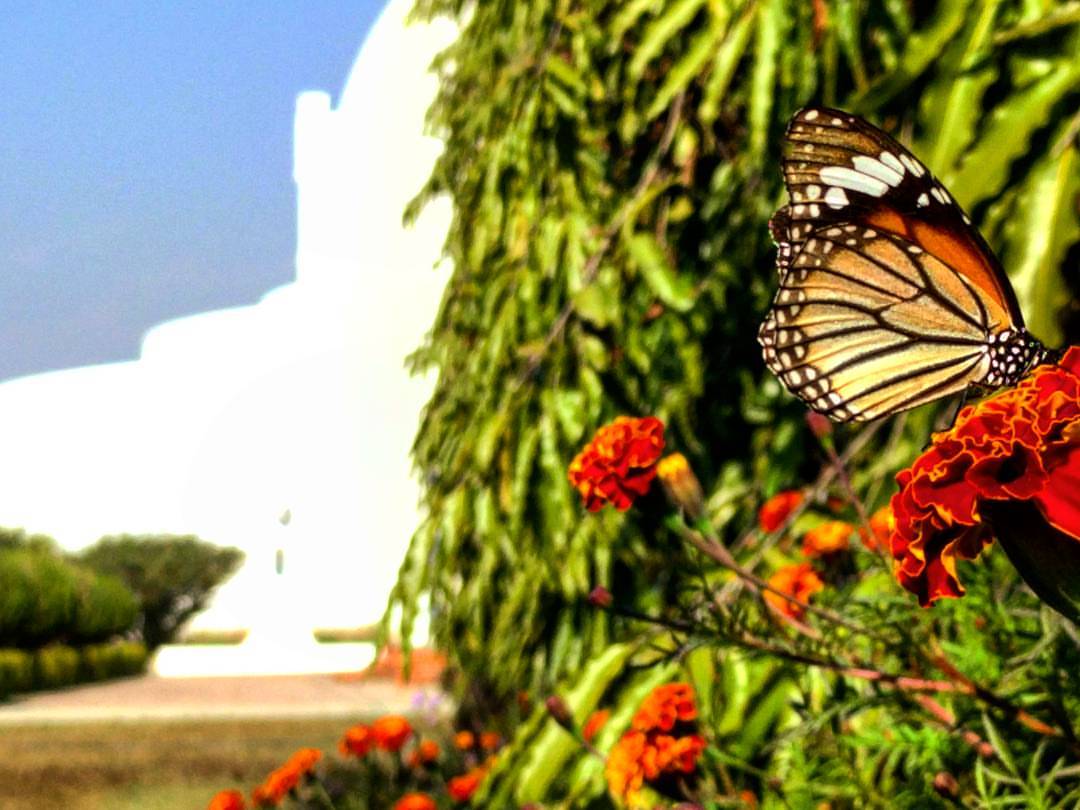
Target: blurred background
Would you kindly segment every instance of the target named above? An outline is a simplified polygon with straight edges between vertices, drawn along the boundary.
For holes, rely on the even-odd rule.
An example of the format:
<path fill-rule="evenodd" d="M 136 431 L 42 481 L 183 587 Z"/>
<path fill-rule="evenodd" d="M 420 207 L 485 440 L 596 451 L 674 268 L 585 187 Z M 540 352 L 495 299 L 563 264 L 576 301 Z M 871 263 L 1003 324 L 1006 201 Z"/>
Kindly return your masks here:
<path fill-rule="evenodd" d="M 5 122 L 0 158 L 7 181 L 0 193 L 0 243 L 8 270 L 0 281 L 0 442 L 5 454 L 0 491 L 0 693 L 13 696 L 0 710 L 13 751 L 43 750 L 26 743 L 41 723 L 60 723 L 78 737 L 103 736 L 93 723 L 136 718 L 150 724 L 211 717 L 302 718 L 304 734 L 285 728 L 274 734 L 207 732 L 205 746 L 162 744 L 160 752 L 199 748 L 203 764 L 250 739 L 259 774 L 328 715 L 338 731 L 342 716 L 409 703 L 416 689 L 394 686 L 400 663 L 384 666 L 385 685 L 349 684 L 339 673 L 358 673 L 374 661 L 374 633 L 417 518 L 419 492 L 408 455 L 432 381 L 404 366 L 433 320 L 447 275 L 438 265 L 449 213 L 437 205 L 406 229 L 401 214 L 427 178 L 440 147 L 422 123 L 437 87 L 428 65 L 455 32 L 452 23 L 404 26 L 411 2 L 364 2 L 195 4 L 71 3 L 0 12 L 6 42 L 0 60 L 8 81 L 0 106 Z M 26 795 L 50 762 L 7 759 L 1 806 L 191 806 L 182 798 L 139 791 L 147 770 L 124 765 L 129 741 L 121 735 L 84 770 L 76 764 L 48 798 Z M 199 763 L 175 764 L 161 773 L 199 779 Z M 65 781 L 79 787 L 82 799 L 64 792 Z"/>

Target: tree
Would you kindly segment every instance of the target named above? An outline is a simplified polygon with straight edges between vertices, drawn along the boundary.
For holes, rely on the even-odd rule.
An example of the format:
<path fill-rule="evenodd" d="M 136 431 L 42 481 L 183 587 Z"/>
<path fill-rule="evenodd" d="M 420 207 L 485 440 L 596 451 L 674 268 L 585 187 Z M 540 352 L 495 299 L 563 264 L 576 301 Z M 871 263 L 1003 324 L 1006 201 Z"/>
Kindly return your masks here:
<path fill-rule="evenodd" d="M 172 640 L 187 620 L 205 607 L 215 588 L 231 576 L 243 561 L 244 554 L 237 548 L 216 546 L 189 535 L 130 535 L 106 536 L 75 556 L 78 561 L 96 571 L 117 577 L 135 593 L 139 603 L 139 617 L 136 623 L 136 631 L 150 652 Z"/>
<path fill-rule="evenodd" d="M 407 639 L 422 593 L 430 594 L 434 639 L 472 680 L 508 696 L 520 689 L 543 689 L 595 657 L 621 632 L 606 615 L 587 609 L 584 597 L 595 584 L 607 586 L 621 603 L 642 610 L 670 601 L 696 572 L 685 551 L 657 522 L 611 514 L 584 521 L 565 477 L 567 464 L 592 429 L 620 413 L 660 416 L 703 480 L 713 520 L 730 540 L 764 498 L 810 471 L 816 450 L 800 424 L 805 410 L 765 371 L 754 335 L 775 288 L 774 255 L 766 224 L 781 197 L 778 143 L 790 116 L 805 103 L 822 102 L 861 114 L 910 141 L 967 209 L 1010 269 L 1031 329 L 1052 345 L 1076 333 L 1059 312 L 1071 296 L 1062 267 L 1074 264 L 1080 226 L 1074 201 L 1080 185 L 1074 116 L 1080 85 L 1076 15 L 1053 12 L 1053 4 L 962 0 L 934 3 L 773 0 L 669 0 L 597 3 L 419 0 L 420 17 L 455 16 L 463 34 L 436 64 L 443 86 L 429 119 L 447 146 L 411 213 L 439 194 L 451 197 L 455 211 L 445 249 L 455 268 L 433 329 L 412 360 L 416 371 L 438 370 L 438 381 L 414 447 L 426 509 L 390 600 L 402 608 L 401 638 Z M 874 435 L 855 482 L 884 481 L 917 452 L 940 409 L 929 406 L 898 422 L 891 441 Z"/>

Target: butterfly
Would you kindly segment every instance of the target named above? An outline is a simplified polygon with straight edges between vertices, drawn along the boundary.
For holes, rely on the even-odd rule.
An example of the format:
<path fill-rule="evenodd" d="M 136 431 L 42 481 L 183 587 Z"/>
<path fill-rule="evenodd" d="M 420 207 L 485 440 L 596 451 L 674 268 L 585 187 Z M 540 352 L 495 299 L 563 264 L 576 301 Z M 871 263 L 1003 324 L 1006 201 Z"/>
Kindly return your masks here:
<path fill-rule="evenodd" d="M 765 362 L 791 392 L 834 421 L 865 421 L 887 416 L 975 386 L 990 388 L 1012 385 L 1052 353 L 1026 331 L 1016 296 L 997 258 L 952 196 L 917 158 L 887 134 L 855 115 L 823 107 L 806 107 L 792 117 L 783 140 L 782 168 L 789 201 L 768 223 L 777 248 L 779 289 L 758 334 Z"/>

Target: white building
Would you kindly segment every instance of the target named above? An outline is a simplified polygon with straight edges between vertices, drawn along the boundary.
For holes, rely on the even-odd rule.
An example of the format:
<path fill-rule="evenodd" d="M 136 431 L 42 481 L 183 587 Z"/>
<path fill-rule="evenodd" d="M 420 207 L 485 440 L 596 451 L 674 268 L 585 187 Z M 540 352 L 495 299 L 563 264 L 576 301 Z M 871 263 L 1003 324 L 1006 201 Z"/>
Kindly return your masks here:
<path fill-rule="evenodd" d="M 255 306 L 211 312 L 162 324 L 145 335 L 139 360 L 42 374 L 0 384 L 0 524 L 53 535 L 67 548 L 81 548 L 107 533 L 194 533 L 212 542 L 241 547 L 248 561 L 197 624 L 216 627 L 250 626 L 265 609 L 268 593 L 287 581 L 292 610 L 311 626 L 346 626 L 373 622 L 380 615 L 410 534 L 417 523 L 417 487 L 411 476 L 408 453 L 431 382 L 409 377 L 402 363 L 432 323 L 448 270 L 436 268 L 448 220 L 448 204 L 433 205 L 411 231 L 401 225 L 402 209 L 426 180 L 441 144 L 423 135 L 423 118 L 436 90 L 429 61 L 454 35 L 450 23 L 425 27 L 403 25 L 413 0 L 392 0 L 364 43 L 336 109 L 322 91 L 298 97 L 295 127 L 295 173 L 299 213 L 296 281 L 269 293 Z M 273 574 L 277 548 L 285 548 L 285 577 Z M 293 517 L 287 528 L 278 519 L 287 508 Z"/>

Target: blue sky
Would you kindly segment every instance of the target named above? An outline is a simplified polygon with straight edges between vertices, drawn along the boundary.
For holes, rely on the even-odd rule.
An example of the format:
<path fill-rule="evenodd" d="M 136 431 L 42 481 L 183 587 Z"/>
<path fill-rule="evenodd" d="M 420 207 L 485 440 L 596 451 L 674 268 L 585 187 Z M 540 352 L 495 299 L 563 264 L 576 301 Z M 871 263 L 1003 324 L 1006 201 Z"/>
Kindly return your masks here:
<path fill-rule="evenodd" d="M 248 0 L 243 2 L 138 0 L 59 1 L 0 9 L 0 176 L 0 380 L 42 371 L 137 357 L 140 335 L 150 326 L 185 314 L 255 302 L 265 291 L 292 279 L 295 244 L 295 189 L 292 179 L 292 123 L 296 94 L 305 89 L 326 89 L 337 99 L 363 38 L 384 4 L 383 0 Z"/>

